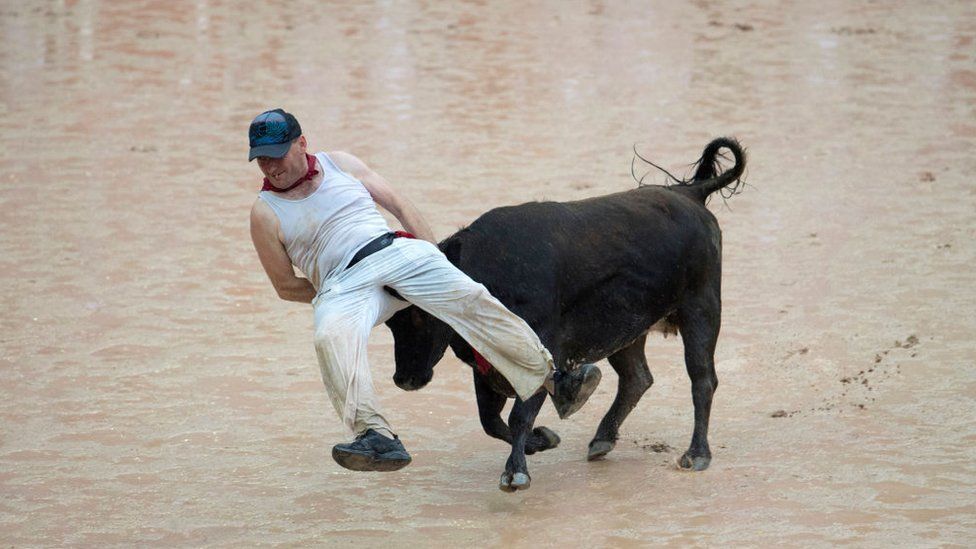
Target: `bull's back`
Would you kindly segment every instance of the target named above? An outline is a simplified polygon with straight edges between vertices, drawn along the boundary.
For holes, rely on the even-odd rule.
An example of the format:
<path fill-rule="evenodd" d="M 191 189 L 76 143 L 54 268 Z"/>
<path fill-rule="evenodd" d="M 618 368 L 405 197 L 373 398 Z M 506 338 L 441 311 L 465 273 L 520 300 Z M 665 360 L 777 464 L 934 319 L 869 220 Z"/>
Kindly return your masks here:
<path fill-rule="evenodd" d="M 498 208 L 483 215 L 461 233 L 461 254 L 455 258 L 462 270 L 483 284 L 507 306 L 522 317 L 542 336 L 559 360 L 570 362 L 595 361 L 621 349 L 674 309 L 685 286 L 697 278 L 696 270 L 706 263 L 718 260 L 713 246 L 718 226 L 706 208 L 685 196 L 661 187 L 645 187 L 621 193 L 567 203 L 545 202 Z"/>

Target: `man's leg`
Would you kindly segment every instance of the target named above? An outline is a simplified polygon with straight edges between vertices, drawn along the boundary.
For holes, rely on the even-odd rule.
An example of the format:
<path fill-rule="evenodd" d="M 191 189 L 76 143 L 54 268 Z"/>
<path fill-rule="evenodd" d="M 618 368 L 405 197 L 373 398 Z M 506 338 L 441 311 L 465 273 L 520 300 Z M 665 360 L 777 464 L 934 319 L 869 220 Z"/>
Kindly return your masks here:
<path fill-rule="evenodd" d="M 410 462 L 410 458 L 396 437 L 387 421 L 377 409 L 370 370 L 367 358 L 367 342 L 369 333 L 378 315 L 382 296 L 381 288 L 368 286 L 342 291 L 333 291 L 315 303 L 315 345 L 322 377 L 331 401 L 344 424 L 358 436 L 352 444 L 338 445 L 333 449 L 333 456 L 340 465 L 355 470 L 393 470 L 401 468 Z"/>

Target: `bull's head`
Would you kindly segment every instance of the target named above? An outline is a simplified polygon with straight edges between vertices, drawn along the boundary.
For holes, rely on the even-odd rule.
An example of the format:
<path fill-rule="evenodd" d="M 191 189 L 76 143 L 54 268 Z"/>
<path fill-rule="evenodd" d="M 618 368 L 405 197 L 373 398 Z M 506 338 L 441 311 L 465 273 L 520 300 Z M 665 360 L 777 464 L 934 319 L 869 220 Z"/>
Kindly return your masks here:
<path fill-rule="evenodd" d="M 394 339 L 396 368 L 393 378 L 395 383 L 399 388 L 410 391 L 422 388 L 432 379 L 434 366 L 443 356 L 455 331 L 450 326 L 415 306 L 411 306 L 393 315 L 386 323 L 393 333 Z"/>

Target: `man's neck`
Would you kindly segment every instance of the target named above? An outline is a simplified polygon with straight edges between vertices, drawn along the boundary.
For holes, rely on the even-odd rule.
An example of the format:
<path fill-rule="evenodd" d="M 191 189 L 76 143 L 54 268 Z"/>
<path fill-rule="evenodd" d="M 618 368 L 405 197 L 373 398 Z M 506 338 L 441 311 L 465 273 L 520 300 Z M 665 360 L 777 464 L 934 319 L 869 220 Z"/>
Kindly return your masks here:
<path fill-rule="evenodd" d="M 274 191 L 277 196 L 291 200 L 297 200 L 309 196 L 315 192 L 324 179 L 324 171 L 317 158 L 315 160 L 315 168 L 319 172 L 310 179 L 289 190 L 285 191 Z"/>
<path fill-rule="evenodd" d="M 306 153 L 307 169 L 306 173 L 288 186 L 280 188 L 274 185 L 266 176 L 263 181 L 262 191 L 269 191 L 274 192 L 284 197 L 293 196 L 295 192 L 309 187 L 309 183 L 320 181 L 323 171 L 320 166 L 316 157 Z M 313 192 L 317 185 L 312 185 Z"/>

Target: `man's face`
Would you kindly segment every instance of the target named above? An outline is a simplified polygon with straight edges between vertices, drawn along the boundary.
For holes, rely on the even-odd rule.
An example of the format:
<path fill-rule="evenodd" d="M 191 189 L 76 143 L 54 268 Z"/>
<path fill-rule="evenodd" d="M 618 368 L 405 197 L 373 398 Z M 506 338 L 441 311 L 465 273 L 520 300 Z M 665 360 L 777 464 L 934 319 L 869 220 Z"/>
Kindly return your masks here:
<path fill-rule="evenodd" d="M 305 155 L 307 143 L 304 135 L 292 141 L 289 151 L 281 158 L 274 158 L 261 156 L 256 158 L 259 167 L 263 173 L 276 188 L 286 188 L 306 174 L 308 167 Z"/>

